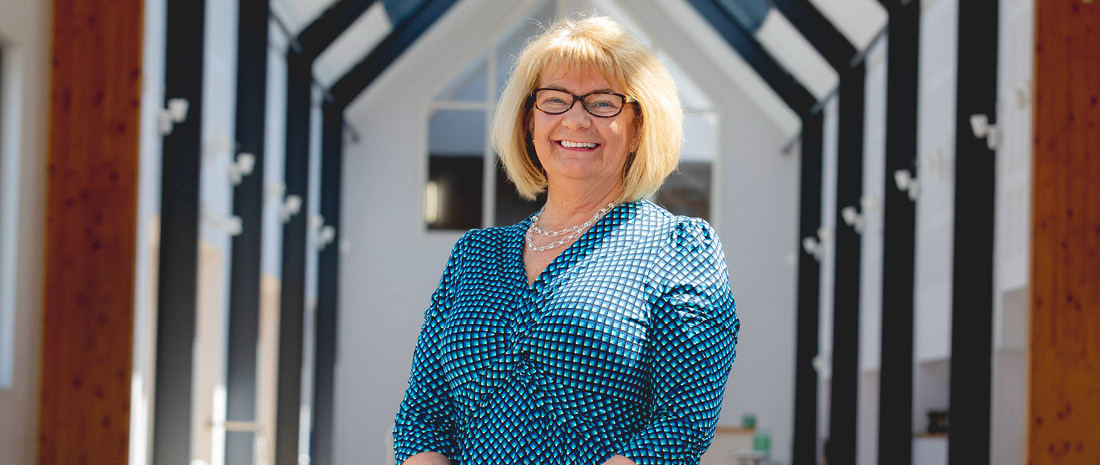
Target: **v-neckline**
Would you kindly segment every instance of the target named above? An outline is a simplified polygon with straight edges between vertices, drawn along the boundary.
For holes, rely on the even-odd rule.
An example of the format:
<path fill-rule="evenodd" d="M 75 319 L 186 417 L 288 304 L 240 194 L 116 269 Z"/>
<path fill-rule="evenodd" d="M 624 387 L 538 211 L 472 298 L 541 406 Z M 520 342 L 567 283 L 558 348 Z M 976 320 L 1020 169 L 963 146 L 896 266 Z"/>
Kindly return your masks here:
<path fill-rule="evenodd" d="M 600 228 L 627 203 L 620 203 L 609 211 L 556 256 L 539 272 L 534 281 L 529 281 L 524 256 L 527 250 L 526 233 L 531 226 L 533 216 L 542 211 L 535 212 L 522 222 L 517 225 L 517 233 L 514 237 L 517 243 L 513 247 L 513 253 L 511 254 L 518 263 L 516 267 L 518 274 L 518 279 L 529 291 L 538 289 L 540 282 L 544 285 L 551 277 L 547 275 L 553 270 L 560 266 L 559 262 L 567 260 L 569 256 L 576 256 L 578 261 L 590 252 L 591 246 L 584 250 L 574 252 L 573 249 L 593 241 L 585 241 Z M 572 267 L 562 269 L 563 273 Z"/>

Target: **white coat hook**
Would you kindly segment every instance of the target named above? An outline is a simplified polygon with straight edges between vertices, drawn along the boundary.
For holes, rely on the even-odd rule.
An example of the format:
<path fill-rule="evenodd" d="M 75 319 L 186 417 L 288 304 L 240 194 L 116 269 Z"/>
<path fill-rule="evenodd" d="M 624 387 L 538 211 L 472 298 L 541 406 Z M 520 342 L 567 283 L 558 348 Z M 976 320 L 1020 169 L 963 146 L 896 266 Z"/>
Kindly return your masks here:
<path fill-rule="evenodd" d="M 825 251 L 825 246 L 832 241 L 832 231 L 825 227 L 819 227 L 816 232 L 816 236 L 808 236 L 802 239 L 802 246 L 803 250 L 817 261 L 820 261 Z"/>
<path fill-rule="evenodd" d="M 841 211 L 841 215 L 844 222 L 855 229 L 856 233 L 861 234 L 864 232 L 866 223 L 864 215 L 860 213 L 858 209 L 854 206 L 846 206 Z"/>
<path fill-rule="evenodd" d="M 987 146 L 990 150 L 997 150 L 1000 142 L 1000 130 L 998 126 L 994 124 L 990 124 L 988 115 L 982 114 L 975 114 L 970 116 L 970 123 L 973 134 L 978 138 L 986 138 Z"/>
<path fill-rule="evenodd" d="M 301 209 L 302 199 L 299 195 L 287 195 L 280 206 L 279 213 L 281 222 L 284 224 L 288 223 L 291 217 L 299 213 Z"/>
<path fill-rule="evenodd" d="M 317 239 L 317 248 L 318 252 L 323 251 L 326 247 L 334 241 L 336 234 L 335 226 L 325 225 L 319 231 Z"/>
<path fill-rule="evenodd" d="M 952 161 L 944 152 L 941 148 L 937 147 L 921 155 L 920 158 L 922 169 L 927 172 L 935 173 L 940 180 L 945 182 L 950 180 L 954 172 L 954 165 Z"/>
<path fill-rule="evenodd" d="M 818 228 L 817 232 L 817 236 L 819 240 L 822 244 L 830 244 L 833 238 L 832 234 L 832 230 L 823 226 Z"/>
<path fill-rule="evenodd" d="M 920 191 L 920 185 L 916 178 L 912 176 L 911 172 L 908 170 L 898 170 L 894 172 L 894 179 L 898 189 L 908 194 L 908 198 L 912 201 L 916 201 L 919 197 Z"/>
<path fill-rule="evenodd" d="M 204 157 L 213 157 L 219 154 L 230 154 L 237 150 L 238 144 L 220 133 L 215 133 L 206 140 L 203 144 L 202 151 Z"/>
<path fill-rule="evenodd" d="M 186 120 L 189 106 L 188 100 L 181 98 L 174 98 L 168 100 L 166 108 L 160 110 L 157 115 L 158 129 L 162 135 L 167 135 L 172 134 L 173 126 Z"/>
<path fill-rule="evenodd" d="M 229 167 L 229 175 L 231 183 L 235 186 L 240 184 L 243 177 L 252 173 L 255 165 L 255 156 L 250 153 L 244 152 L 237 155 L 236 159 Z"/>
<path fill-rule="evenodd" d="M 815 261 L 820 261 L 824 251 L 824 247 L 816 236 L 808 236 L 802 239 L 802 246 L 804 251 L 815 259 Z"/>
<path fill-rule="evenodd" d="M 1031 80 L 1027 79 L 1023 85 L 1018 86 L 1014 89 L 1015 103 L 1015 107 L 1018 109 L 1023 109 L 1028 107 L 1031 103 Z"/>
<path fill-rule="evenodd" d="M 201 206 L 200 214 L 202 221 L 217 229 L 222 231 L 231 236 L 238 236 L 243 230 L 243 224 L 240 217 L 231 215 L 227 216 L 210 211 L 207 207 Z"/>
<path fill-rule="evenodd" d="M 269 182 L 265 184 L 265 203 L 269 201 L 275 201 L 282 202 L 286 189 L 285 183 L 281 182 Z"/>

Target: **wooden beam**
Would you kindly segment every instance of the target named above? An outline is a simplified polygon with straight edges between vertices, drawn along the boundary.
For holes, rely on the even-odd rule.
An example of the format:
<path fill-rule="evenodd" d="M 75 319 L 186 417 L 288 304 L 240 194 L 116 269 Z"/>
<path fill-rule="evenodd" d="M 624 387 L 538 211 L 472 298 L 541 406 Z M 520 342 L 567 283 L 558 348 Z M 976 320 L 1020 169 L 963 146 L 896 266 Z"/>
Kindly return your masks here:
<path fill-rule="evenodd" d="M 52 64 L 47 192 L 44 304 L 38 455 L 41 464 L 96 463 L 126 463 L 129 450 L 130 390 L 132 363 L 136 221 L 143 10 L 142 0 L 55 0 L 53 9 Z"/>
<path fill-rule="evenodd" d="M 1100 463 L 1100 373 L 1100 219 L 1100 54 L 1095 46 L 1100 40 L 1100 3 L 1085 0 L 1035 1 L 1035 88 L 1031 291 L 1031 348 L 1029 433 L 1027 463 L 1035 465 Z"/>

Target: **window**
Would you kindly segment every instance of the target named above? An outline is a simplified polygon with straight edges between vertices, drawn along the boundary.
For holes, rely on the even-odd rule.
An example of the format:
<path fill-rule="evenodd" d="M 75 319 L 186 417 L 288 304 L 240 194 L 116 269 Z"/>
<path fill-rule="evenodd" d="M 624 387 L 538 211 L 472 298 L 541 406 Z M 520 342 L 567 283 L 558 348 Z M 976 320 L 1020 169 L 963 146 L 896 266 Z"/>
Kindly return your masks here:
<path fill-rule="evenodd" d="M 479 55 L 435 96 L 431 103 L 428 118 L 428 174 L 425 189 L 425 222 L 428 230 L 460 230 L 512 224 L 524 219 L 541 205 L 541 200 L 529 202 L 520 197 L 504 172 L 501 163 L 489 144 L 489 129 L 496 102 L 525 39 L 538 33 L 540 27 L 535 21 L 547 25 L 551 19 L 553 2 L 547 2 L 533 15 L 524 17 L 505 32 L 495 46 Z"/>
<path fill-rule="evenodd" d="M 557 2 L 546 1 L 532 14 L 521 16 L 514 25 L 503 33 L 494 45 L 477 56 L 435 95 L 429 106 L 427 180 L 424 191 L 425 224 L 429 230 L 460 230 L 513 224 L 525 218 L 543 204 L 543 198 L 528 202 L 519 197 L 489 143 L 489 129 L 497 100 L 523 44 L 554 19 Z M 669 69 L 679 86 L 685 111 L 685 141 L 678 170 L 673 173 L 652 200 L 674 213 L 711 219 L 712 167 L 717 151 L 718 120 L 710 100 L 670 58 L 658 50 L 657 55 Z M 620 19 L 643 42 L 656 49 L 648 38 L 618 11 L 600 11 Z"/>

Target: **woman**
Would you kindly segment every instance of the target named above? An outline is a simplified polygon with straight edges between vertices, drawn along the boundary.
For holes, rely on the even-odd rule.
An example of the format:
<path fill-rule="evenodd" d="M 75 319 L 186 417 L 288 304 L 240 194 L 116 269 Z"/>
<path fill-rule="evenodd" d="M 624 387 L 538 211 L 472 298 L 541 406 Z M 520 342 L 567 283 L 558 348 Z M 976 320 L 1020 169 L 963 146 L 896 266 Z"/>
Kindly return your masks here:
<path fill-rule="evenodd" d="M 525 47 L 499 102 L 491 139 L 519 193 L 528 199 L 546 191 L 546 203 L 540 212 L 513 226 L 468 231 L 455 245 L 429 309 L 416 347 L 409 387 L 396 419 L 394 445 L 398 464 L 662 464 L 697 463 L 713 435 L 739 329 L 721 245 L 704 220 L 674 216 L 644 198 L 653 193 L 677 164 L 682 132 L 682 112 L 672 78 L 652 53 L 612 20 L 596 16 L 557 22 Z"/>

